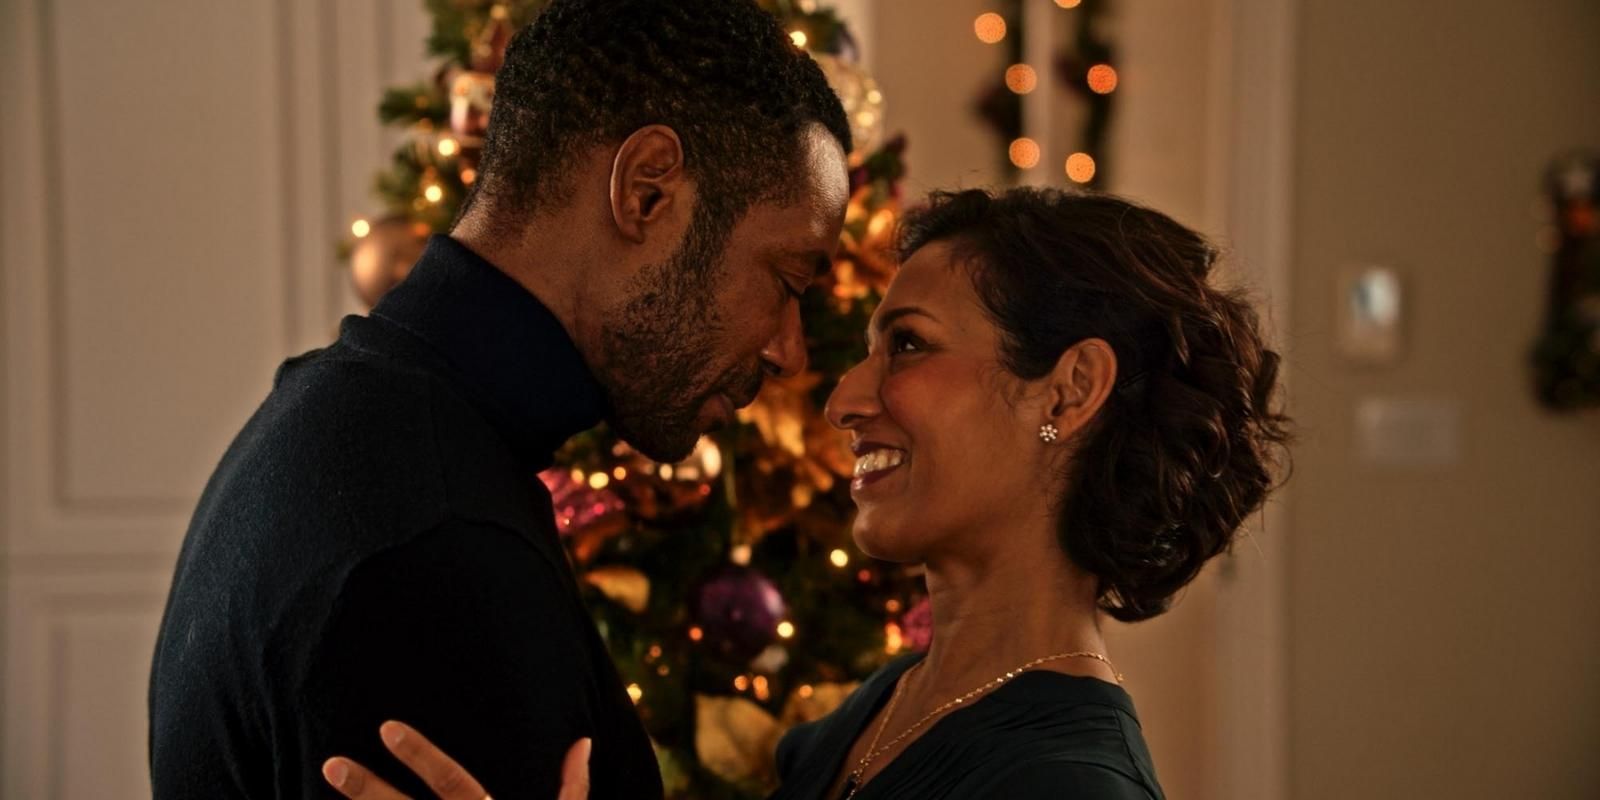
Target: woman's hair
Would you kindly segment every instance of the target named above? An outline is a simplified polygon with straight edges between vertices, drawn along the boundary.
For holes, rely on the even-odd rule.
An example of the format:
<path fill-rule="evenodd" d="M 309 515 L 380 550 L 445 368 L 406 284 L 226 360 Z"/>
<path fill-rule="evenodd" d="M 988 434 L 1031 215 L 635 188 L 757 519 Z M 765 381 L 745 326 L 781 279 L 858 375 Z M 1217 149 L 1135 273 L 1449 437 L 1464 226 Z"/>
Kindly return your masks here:
<path fill-rule="evenodd" d="M 902 225 L 899 246 L 902 259 L 931 242 L 946 242 L 968 268 L 979 299 L 1001 334 L 1000 364 L 1024 381 L 1048 375 L 1069 346 L 1093 337 L 1107 341 L 1119 363 L 1113 391 L 1091 425 L 1081 433 L 1063 496 L 1059 538 L 1072 561 L 1098 578 L 1099 605 L 1117 620 L 1138 621 L 1162 614 L 1209 559 L 1229 549 L 1243 520 L 1261 505 L 1286 461 L 1289 418 L 1274 406 L 1280 356 L 1265 346 L 1257 315 L 1241 292 L 1220 290 L 1207 283 L 1218 253 L 1203 237 L 1156 211 L 1107 194 L 1015 188 L 994 194 L 979 190 L 934 193 L 927 206 L 910 212 Z"/>

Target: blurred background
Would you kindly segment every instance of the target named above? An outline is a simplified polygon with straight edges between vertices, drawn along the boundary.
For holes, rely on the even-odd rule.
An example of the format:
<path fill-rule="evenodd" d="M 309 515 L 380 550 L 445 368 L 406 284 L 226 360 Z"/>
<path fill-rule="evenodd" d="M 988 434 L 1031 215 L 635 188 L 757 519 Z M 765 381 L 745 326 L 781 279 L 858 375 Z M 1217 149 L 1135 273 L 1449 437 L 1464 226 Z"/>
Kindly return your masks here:
<path fill-rule="evenodd" d="M 1600 143 L 1600 5 L 1592 1 L 1300 0 L 820 0 L 774 3 L 834 75 L 874 148 L 859 154 L 854 229 L 839 290 L 813 311 L 846 321 L 875 295 L 874 221 L 933 189 L 1015 184 L 1085 185 L 1134 196 L 1213 236 L 1230 251 L 1226 280 L 1252 286 L 1286 360 L 1289 409 L 1301 429 L 1292 478 L 1230 556 L 1210 567 L 1169 615 L 1110 634 L 1171 798 L 1600 798 L 1600 271 L 1594 211 Z M 0 797 L 69 799 L 147 797 L 145 689 L 155 633 L 186 521 L 214 463 L 266 391 L 281 359 L 331 341 L 337 324 L 401 276 L 392 263 L 470 180 L 472 82 L 495 47 L 495 3 L 442 0 L 285 0 L 227 4 L 187 0 L 0 0 L 0 656 Z M 887 655 L 915 644 L 914 589 L 843 544 L 792 533 L 807 522 L 733 516 L 706 540 L 725 564 L 710 574 L 670 574 L 604 557 L 628 525 L 569 519 L 596 549 L 586 575 L 617 650 L 642 652 L 636 697 L 687 797 L 759 786 L 766 739 L 800 712 L 792 701 L 846 686 L 873 658 L 804 658 L 806 651 Z M 747 421 L 753 444 L 723 440 L 676 478 L 646 464 L 650 495 L 727 511 L 746 467 L 782 450 L 811 408 L 767 396 Z M 581 495 L 596 517 L 640 519 L 623 450 L 591 448 L 551 485 Z M 664 672 L 705 637 L 741 654 L 713 692 Z M 827 497 L 827 466 L 803 440 L 782 467 L 784 499 Z M 771 612 L 773 636 L 728 629 L 712 606 L 729 596 Z M 807 605 L 812 584 L 877 602 L 870 615 Z M 423 47 L 443 24 L 463 43 L 454 58 Z M 657 705 L 657 692 L 694 692 L 695 702 Z"/>

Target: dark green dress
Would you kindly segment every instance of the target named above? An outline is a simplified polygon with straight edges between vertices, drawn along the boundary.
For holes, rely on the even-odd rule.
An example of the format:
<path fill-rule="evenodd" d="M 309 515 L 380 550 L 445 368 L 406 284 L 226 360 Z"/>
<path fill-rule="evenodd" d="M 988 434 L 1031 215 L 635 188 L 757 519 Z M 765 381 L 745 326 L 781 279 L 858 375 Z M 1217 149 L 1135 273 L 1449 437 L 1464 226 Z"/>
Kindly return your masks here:
<path fill-rule="evenodd" d="M 856 794 L 856 800 L 1008 798 L 1019 800 L 1164 800 L 1129 695 L 1119 687 L 1101 680 L 1046 671 L 1029 671 L 968 706 L 952 711 L 936 722 Z M 836 800 L 823 795 L 841 772 L 849 750 L 867 723 L 888 700 L 899 677 L 923 656 L 917 654 L 900 658 L 874 673 L 829 716 L 791 730 L 778 745 L 777 760 L 782 785 L 770 800 Z"/>

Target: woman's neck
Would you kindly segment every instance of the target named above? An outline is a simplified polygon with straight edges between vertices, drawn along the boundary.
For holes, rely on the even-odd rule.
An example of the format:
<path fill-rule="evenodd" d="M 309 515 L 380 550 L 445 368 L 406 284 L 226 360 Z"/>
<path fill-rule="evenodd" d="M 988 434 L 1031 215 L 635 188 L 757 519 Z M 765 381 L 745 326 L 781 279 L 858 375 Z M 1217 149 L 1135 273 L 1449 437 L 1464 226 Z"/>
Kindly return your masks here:
<path fill-rule="evenodd" d="M 1064 556 L 1053 535 L 1045 534 L 1042 547 L 1030 557 L 986 561 L 969 558 L 929 560 L 926 576 L 933 616 L 933 640 L 917 681 L 920 694 L 932 697 L 944 695 L 959 696 L 1033 660 L 1066 652 L 1085 651 L 1106 654 L 1098 622 L 1095 579 L 1075 566 Z M 1040 668 L 1110 679 L 1115 675 L 1104 662 L 1079 657 L 1053 662 Z M 1006 548 L 1014 553 L 1027 548 Z"/>

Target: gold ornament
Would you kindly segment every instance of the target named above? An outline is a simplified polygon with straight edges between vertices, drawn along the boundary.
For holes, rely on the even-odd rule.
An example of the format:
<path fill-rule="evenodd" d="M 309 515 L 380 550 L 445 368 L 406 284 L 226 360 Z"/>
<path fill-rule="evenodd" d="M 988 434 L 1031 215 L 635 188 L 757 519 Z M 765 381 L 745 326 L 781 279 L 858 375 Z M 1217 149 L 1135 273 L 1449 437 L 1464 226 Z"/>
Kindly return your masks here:
<path fill-rule="evenodd" d="M 872 77 L 859 67 L 830 54 L 816 53 L 812 55 L 840 100 L 850 125 L 854 148 L 853 154 L 862 157 L 875 151 L 881 142 L 884 128 L 884 101 L 883 94 Z"/>
<path fill-rule="evenodd" d="M 584 580 L 597 588 L 609 599 L 636 614 L 643 613 L 648 605 L 650 590 L 650 581 L 642 572 L 631 567 L 612 565 L 607 565 L 590 569 L 583 574 Z"/>
<path fill-rule="evenodd" d="M 475 171 L 478 166 L 494 95 L 494 74 L 469 70 L 458 72 L 450 83 L 450 126 L 458 144 L 460 161 L 465 169 Z"/>
<path fill-rule="evenodd" d="M 786 730 L 791 727 L 820 719 L 833 711 L 859 686 L 861 682 L 837 683 L 826 683 L 809 684 L 791 693 L 780 717 L 781 726 Z"/>
<path fill-rule="evenodd" d="M 367 227 L 367 233 L 356 241 L 351 251 L 350 262 L 352 284 L 358 296 L 369 307 L 375 305 L 382 296 L 406 277 L 425 247 L 426 235 L 420 235 L 404 217 L 392 216 L 370 223 Z"/>
<path fill-rule="evenodd" d="M 718 697 L 696 694 L 696 756 L 705 767 L 720 778 L 739 785 L 771 785 L 776 777 L 773 754 L 782 731 L 773 716 L 754 702 L 742 697 Z"/>

